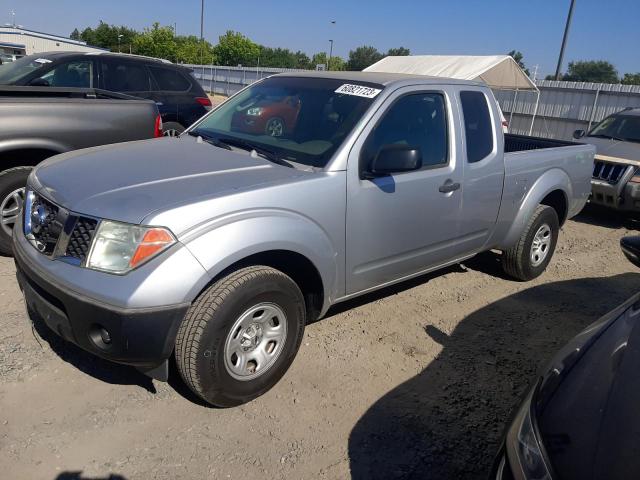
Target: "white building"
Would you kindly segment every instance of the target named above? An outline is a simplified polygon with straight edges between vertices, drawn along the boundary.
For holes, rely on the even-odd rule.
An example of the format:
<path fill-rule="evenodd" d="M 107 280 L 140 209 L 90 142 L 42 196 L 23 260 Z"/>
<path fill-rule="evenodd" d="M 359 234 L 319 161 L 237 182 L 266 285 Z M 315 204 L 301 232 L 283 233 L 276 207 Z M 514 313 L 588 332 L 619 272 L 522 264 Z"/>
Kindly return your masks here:
<path fill-rule="evenodd" d="M 16 55 L 29 55 L 39 53 L 54 51 L 66 51 L 95 52 L 106 51 L 104 49 L 87 45 L 85 41 L 75 40 L 61 36 L 54 35 L 33 31 L 18 27 L 6 26 L 0 26 L 0 53 L 4 53 Z"/>

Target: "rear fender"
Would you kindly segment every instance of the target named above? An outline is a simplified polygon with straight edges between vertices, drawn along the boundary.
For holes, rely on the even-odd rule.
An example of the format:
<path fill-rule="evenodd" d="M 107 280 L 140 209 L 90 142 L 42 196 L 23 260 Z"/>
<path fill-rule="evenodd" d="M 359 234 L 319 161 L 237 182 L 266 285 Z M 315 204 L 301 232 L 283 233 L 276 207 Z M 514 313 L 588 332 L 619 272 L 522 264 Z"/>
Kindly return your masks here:
<path fill-rule="evenodd" d="M 568 201 L 573 198 L 571 182 L 566 172 L 558 168 L 554 168 L 547 171 L 540 176 L 525 195 L 516 213 L 515 218 L 504 240 L 498 247 L 504 250 L 511 247 L 516 244 L 538 205 L 540 205 L 543 199 L 552 192 L 558 190 L 562 191 Z"/>

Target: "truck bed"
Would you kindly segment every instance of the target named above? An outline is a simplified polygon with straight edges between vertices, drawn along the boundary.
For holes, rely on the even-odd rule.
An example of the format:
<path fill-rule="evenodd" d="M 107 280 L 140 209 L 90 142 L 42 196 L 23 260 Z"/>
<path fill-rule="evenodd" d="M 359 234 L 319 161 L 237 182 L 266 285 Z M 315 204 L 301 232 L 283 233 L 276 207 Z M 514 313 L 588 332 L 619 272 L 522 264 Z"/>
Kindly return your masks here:
<path fill-rule="evenodd" d="M 575 142 L 560 140 L 543 138 L 530 136 L 511 134 L 504 134 L 505 139 L 504 152 L 509 153 L 523 151 L 544 149 L 579 145 L 583 145 Z"/>

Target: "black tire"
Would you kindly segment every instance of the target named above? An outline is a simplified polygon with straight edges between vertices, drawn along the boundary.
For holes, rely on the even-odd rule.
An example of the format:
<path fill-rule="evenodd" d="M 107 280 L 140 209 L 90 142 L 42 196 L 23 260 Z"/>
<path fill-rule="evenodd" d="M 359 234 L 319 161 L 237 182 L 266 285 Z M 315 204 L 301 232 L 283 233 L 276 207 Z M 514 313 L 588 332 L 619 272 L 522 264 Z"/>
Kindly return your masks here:
<path fill-rule="evenodd" d="M 502 259 L 503 270 L 510 276 L 521 281 L 528 281 L 537 277 L 543 273 L 547 267 L 554 253 L 559 233 L 559 222 L 557 214 L 553 208 L 543 205 L 539 205 L 529 221 L 516 245 L 510 249 L 503 252 Z M 544 225 L 547 225 L 550 229 L 550 241 L 546 251 L 546 255 L 540 264 L 535 265 L 531 257 L 532 247 L 536 234 Z"/>
<path fill-rule="evenodd" d="M 168 136 L 170 137 L 177 136 L 182 133 L 186 128 L 179 123 L 175 122 L 167 122 L 163 124 L 163 136 Z"/>
<path fill-rule="evenodd" d="M 178 331 L 175 350 L 176 365 L 184 381 L 194 393 L 207 402 L 217 407 L 230 407 L 248 402 L 265 393 L 277 383 L 292 363 L 302 341 L 306 319 L 304 297 L 296 283 L 284 273 L 266 266 L 253 266 L 240 269 L 218 280 L 199 296 L 188 311 Z M 286 316 L 286 337 L 278 355 L 270 366 L 255 379 L 239 380 L 231 374 L 225 362 L 225 344 L 236 321 L 252 308 L 265 302 L 277 305 Z"/>
<path fill-rule="evenodd" d="M 15 167 L 0 173 L 0 206 L 3 205 L 8 196 L 17 190 L 26 186 L 27 179 L 33 167 Z M 0 254 L 12 256 L 12 242 L 11 237 L 4 225 L 0 225 Z M 0 213 L 0 217 L 2 217 L 1 212 Z"/>

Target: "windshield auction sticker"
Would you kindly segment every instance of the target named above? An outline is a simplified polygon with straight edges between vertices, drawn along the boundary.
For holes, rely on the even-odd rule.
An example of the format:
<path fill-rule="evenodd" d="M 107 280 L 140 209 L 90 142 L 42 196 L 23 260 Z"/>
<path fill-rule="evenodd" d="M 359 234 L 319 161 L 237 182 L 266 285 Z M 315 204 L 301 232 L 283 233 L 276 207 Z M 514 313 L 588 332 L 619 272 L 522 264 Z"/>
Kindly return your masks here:
<path fill-rule="evenodd" d="M 368 98 L 373 98 L 377 96 L 382 90 L 369 87 L 358 85 L 348 84 L 344 84 L 334 91 L 337 93 L 351 95 Z"/>

